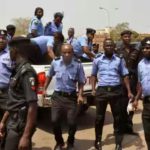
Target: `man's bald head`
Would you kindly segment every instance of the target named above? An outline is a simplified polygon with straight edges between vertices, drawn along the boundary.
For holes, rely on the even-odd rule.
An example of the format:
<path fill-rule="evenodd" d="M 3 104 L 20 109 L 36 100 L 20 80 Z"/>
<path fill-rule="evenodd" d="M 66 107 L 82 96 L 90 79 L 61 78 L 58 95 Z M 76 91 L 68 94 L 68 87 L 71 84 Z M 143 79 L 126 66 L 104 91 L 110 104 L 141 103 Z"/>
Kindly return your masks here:
<path fill-rule="evenodd" d="M 72 45 L 66 43 L 62 45 L 61 48 L 61 54 L 63 58 L 63 60 L 65 64 L 69 64 L 71 62 L 73 55 L 73 49 Z"/>

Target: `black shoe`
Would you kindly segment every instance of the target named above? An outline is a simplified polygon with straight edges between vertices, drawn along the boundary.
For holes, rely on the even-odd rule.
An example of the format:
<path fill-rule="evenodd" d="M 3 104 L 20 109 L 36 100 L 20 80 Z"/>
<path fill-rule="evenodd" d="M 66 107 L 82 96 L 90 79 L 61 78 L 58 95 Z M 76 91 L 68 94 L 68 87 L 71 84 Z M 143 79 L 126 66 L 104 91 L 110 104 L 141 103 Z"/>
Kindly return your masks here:
<path fill-rule="evenodd" d="M 96 149 L 97 150 L 102 150 L 102 145 L 101 141 L 95 141 L 95 145 L 94 145 Z"/>
<path fill-rule="evenodd" d="M 122 150 L 122 146 L 118 144 L 117 144 L 115 148 L 115 150 Z"/>
<path fill-rule="evenodd" d="M 74 148 L 73 144 L 68 144 L 66 150 L 74 150 Z"/>
<path fill-rule="evenodd" d="M 64 144 L 56 144 L 56 147 L 55 145 L 54 150 L 63 150 L 63 148 Z"/>

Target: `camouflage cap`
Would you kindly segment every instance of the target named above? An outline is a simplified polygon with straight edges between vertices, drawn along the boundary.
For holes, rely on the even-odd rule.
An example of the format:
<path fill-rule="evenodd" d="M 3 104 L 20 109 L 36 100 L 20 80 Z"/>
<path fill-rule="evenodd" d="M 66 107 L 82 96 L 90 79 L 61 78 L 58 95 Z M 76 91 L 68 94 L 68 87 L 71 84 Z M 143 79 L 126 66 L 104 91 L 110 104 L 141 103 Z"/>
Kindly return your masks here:
<path fill-rule="evenodd" d="M 96 30 L 91 28 L 87 28 L 86 31 L 87 34 L 92 33 L 90 34 L 95 34 L 96 32 Z"/>
<path fill-rule="evenodd" d="M 120 35 L 123 36 L 124 34 L 128 34 L 131 35 L 133 33 L 129 30 L 125 30 L 123 31 L 122 31 Z"/>

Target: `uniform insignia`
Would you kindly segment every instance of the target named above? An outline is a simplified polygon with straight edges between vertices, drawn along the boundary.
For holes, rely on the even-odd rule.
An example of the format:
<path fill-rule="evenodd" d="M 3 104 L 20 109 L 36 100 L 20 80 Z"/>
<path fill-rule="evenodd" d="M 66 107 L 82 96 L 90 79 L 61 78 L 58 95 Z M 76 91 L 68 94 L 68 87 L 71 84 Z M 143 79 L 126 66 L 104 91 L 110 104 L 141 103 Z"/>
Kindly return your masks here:
<path fill-rule="evenodd" d="M 29 80 L 29 81 L 31 85 L 31 88 L 34 92 L 36 89 L 35 82 L 35 78 L 34 77 L 30 77 Z"/>

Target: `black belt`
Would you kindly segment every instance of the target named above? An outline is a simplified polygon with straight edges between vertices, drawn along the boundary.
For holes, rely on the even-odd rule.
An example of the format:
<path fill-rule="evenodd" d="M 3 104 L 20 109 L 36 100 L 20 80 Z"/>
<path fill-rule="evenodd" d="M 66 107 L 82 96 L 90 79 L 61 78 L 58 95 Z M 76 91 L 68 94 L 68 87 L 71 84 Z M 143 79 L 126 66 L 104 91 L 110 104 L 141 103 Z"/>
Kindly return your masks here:
<path fill-rule="evenodd" d="M 61 96 L 67 97 L 72 96 L 76 96 L 76 91 L 70 92 L 57 91 L 54 91 L 54 93 L 56 93 Z"/>
<path fill-rule="evenodd" d="M 145 98 L 144 96 L 144 102 L 143 100 L 144 104 L 149 103 L 150 103 L 150 96 L 146 96 Z"/>
<path fill-rule="evenodd" d="M 0 94 L 4 93 L 8 91 L 8 88 L 0 88 Z"/>
<path fill-rule="evenodd" d="M 98 88 L 104 89 L 109 92 L 113 91 L 117 89 L 121 88 L 121 85 L 116 85 L 118 86 L 98 86 Z"/>

